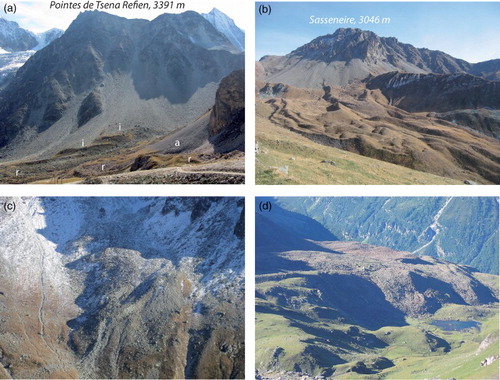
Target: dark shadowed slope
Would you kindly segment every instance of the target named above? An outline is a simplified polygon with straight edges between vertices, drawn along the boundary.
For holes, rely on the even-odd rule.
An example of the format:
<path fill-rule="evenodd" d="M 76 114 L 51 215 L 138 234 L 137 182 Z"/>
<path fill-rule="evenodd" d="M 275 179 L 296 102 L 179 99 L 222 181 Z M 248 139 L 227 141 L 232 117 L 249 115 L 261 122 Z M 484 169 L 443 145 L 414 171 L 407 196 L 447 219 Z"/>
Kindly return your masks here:
<path fill-rule="evenodd" d="M 199 14 L 191 11 L 180 14 L 164 14 L 151 21 L 135 19 L 130 20 L 101 12 L 82 12 L 64 34 L 45 49 L 36 53 L 18 72 L 16 77 L 0 96 L 0 146 L 5 147 L 4 156 L 21 156 L 46 151 L 55 153 L 63 147 L 80 147 L 82 138 L 89 143 L 104 131 L 115 131 L 119 122 L 124 129 L 151 128 L 155 135 L 164 134 L 195 120 L 213 105 L 218 82 L 232 71 L 243 67 L 243 54 L 238 52 L 228 39 Z"/>

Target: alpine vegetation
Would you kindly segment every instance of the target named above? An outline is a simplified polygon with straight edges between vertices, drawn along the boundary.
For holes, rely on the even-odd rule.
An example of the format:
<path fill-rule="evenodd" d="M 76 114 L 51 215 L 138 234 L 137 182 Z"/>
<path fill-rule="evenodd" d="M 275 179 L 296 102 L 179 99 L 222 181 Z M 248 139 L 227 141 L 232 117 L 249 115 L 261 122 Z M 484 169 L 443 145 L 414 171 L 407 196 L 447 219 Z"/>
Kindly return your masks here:
<path fill-rule="evenodd" d="M 472 63 L 441 51 L 412 45 L 394 35 L 383 37 L 367 28 L 333 26 L 330 33 L 317 36 L 286 54 L 262 56 L 256 63 L 256 139 L 259 147 L 256 158 L 257 183 L 269 184 L 500 184 L 500 61 L 499 57 L 484 62 Z M 415 34 L 419 35 L 432 29 L 415 27 Z M 276 27 L 275 36 L 286 36 L 285 31 Z M 275 12 L 266 19 L 278 21 L 279 13 Z M 271 26 L 266 24 L 261 34 L 270 33 Z M 359 11 L 365 4 L 349 6 Z M 330 8 L 333 13 L 338 6 L 331 2 Z M 320 7 L 317 3 L 310 3 L 309 8 Z M 287 20 L 278 25 L 290 26 Z M 309 25 L 307 31 L 318 29 Z M 288 171 L 279 170 L 286 164 Z"/>
<path fill-rule="evenodd" d="M 339 379 L 480 378 L 498 378 L 499 339 L 498 266 L 484 264 L 498 259 L 498 198 L 392 198 L 386 199 L 356 197 L 272 198 L 257 197 L 256 213 L 256 360 L 257 378 L 318 379 L 334 378 Z M 462 216 L 468 220 L 464 231 Z M 482 271 L 471 265 L 481 265 Z"/>

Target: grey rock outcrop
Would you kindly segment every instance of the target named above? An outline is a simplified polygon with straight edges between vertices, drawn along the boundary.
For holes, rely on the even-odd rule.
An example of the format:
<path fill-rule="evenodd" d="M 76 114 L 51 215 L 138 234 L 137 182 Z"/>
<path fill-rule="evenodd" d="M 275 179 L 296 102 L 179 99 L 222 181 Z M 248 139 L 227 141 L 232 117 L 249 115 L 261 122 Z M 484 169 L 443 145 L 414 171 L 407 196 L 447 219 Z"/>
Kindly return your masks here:
<path fill-rule="evenodd" d="M 9 369 L 9 376 L 16 378 L 244 378 L 244 273 L 244 236 L 238 232 L 244 204 L 240 198 L 71 198 L 14 198 L 17 208 L 16 215 L 0 214 L 0 236 L 12 236 L 11 240 L 0 248 L 0 340 L 1 364 Z"/>
<path fill-rule="evenodd" d="M 434 74 L 416 74 L 392 72 L 369 79 L 367 85 L 367 89 L 380 89 L 390 103 L 407 111 L 414 112 L 428 111 L 445 112 L 459 109 L 500 108 L 500 82 L 491 81 L 467 74 L 438 75 Z"/>
<path fill-rule="evenodd" d="M 245 123 L 245 79 L 244 70 L 238 70 L 223 79 L 217 91 L 215 103 L 210 116 L 209 125 L 210 140 L 214 145 L 214 149 L 218 152 L 224 153 L 236 150 L 244 151 Z"/>
<path fill-rule="evenodd" d="M 164 14 L 151 21 L 136 19 L 127 19 L 97 11 L 81 13 L 62 36 L 30 58 L 0 95 L 0 147 L 9 145 L 16 137 L 20 139 L 30 131 L 28 140 L 37 139 L 39 133 L 55 127 L 45 138 L 55 142 L 66 136 L 70 145 L 72 134 L 85 124 L 88 139 L 96 138 L 105 124 L 123 122 L 125 129 L 138 124 L 151 128 L 159 134 L 171 131 L 181 125 L 195 120 L 213 104 L 216 84 L 225 76 L 236 69 L 243 67 L 244 61 L 243 54 L 234 54 L 235 48 L 227 38 L 196 12 L 189 11 L 181 14 Z M 95 89 L 99 89 L 101 106 L 97 107 Z M 42 143 L 33 146 L 31 150 L 44 150 Z M 185 109 L 179 106 L 190 103 Z"/>
<path fill-rule="evenodd" d="M 474 64 L 451 56 L 443 52 L 422 48 L 417 48 L 409 44 L 402 43 L 393 37 L 380 37 L 373 32 L 359 29 L 339 28 L 332 34 L 320 36 L 284 56 L 264 56 L 259 62 L 265 72 L 258 79 L 276 83 L 280 82 L 301 88 L 320 88 L 325 85 L 345 85 L 357 80 L 362 80 L 372 75 L 378 75 L 394 71 L 417 74 L 422 73 L 448 74 L 463 73 L 468 73 L 490 79 L 498 79 L 498 60 Z"/>

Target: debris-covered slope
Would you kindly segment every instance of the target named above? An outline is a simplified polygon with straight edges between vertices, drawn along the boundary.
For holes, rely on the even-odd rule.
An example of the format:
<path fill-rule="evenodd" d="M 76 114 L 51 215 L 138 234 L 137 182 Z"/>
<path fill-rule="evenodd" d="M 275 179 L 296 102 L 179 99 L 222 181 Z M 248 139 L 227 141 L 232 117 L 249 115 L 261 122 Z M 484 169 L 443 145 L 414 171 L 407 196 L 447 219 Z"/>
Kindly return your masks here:
<path fill-rule="evenodd" d="M 40 153 L 50 147 L 53 154 L 64 148 L 80 146 L 83 138 L 88 143 L 105 131 L 116 130 L 110 127 L 121 123 L 124 130 L 150 128 L 152 137 L 167 133 L 195 120 L 213 105 L 218 82 L 232 71 L 243 67 L 244 57 L 227 38 L 198 13 L 190 11 L 179 14 L 163 14 L 152 20 L 128 19 L 97 11 L 80 13 L 62 36 L 30 58 L 0 95 L 0 147 L 10 148 L 3 153 L 20 157 Z"/>
<path fill-rule="evenodd" d="M 0 331 L 1 364 L 11 377 L 162 378 L 198 377 L 205 378 L 240 378 L 244 376 L 244 310 L 240 307 L 244 294 L 243 270 L 244 252 L 243 200 L 239 198 L 18 198 L 5 200 L 16 202 L 16 211 L 11 214 L 1 213 L 1 237 L 12 236 L 0 250 L 0 316 L 4 322 Z"/>

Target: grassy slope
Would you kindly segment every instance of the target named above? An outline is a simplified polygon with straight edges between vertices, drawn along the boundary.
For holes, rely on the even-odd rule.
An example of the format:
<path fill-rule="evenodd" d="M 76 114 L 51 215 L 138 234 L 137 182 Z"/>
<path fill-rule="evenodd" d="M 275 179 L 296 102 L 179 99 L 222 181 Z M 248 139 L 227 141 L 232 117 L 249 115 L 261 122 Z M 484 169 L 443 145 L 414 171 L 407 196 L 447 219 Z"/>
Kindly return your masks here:
<path fill-rule="evenodd" d="M 271 355 L 276 347 L 281 347 L 285 349 L 286 354 L 286 358 L 282 365 L 286 368 L 292 368 L 295 362 L 294 358 L 298 357 L 307 345 L 301 341 L 313 337 L 298 329 L 290 326 L 288 319 L 276 314 L 258 313 L 256 317 L 256 323 L 259 327 L 256 330 L 256 340 L 258 343 L 256 354 L 257 367 L 261 366 L 265 367 L 269 366 L 271 359 Z"/>
<path fill-rule="evenodd" d="M 390 346 L 396 348 L 387 351 L 386 356 L 394 361 L 396 366 L 383 371 L 383 377 L 393 379 L 404 379 L 441 378 L 446 379 L 450 378 L 463 379 L 497 379 L 499 374 L 498 363 L 481 368 L 480 362 L 489 356 L 498 355 L 498 312 L 486 318 L 476 318 L 482 321 L 481 331 L 467 330 L 460 332 L 444 332 L 428 324 L 429 320 L 425 322 L 412 320 L 410 327 L 397 328 L 405 330 L 420 328 L 424 328 L 431 333 L 448 341 L 452 348 L 450 352 L 441 354 L 418 352 L 424 345 L 409 344 L 407 348 L 402 342 L 411 342 L 412 334 L 407 331 L 401 334 L 397 334 L 396 338 L 392 341 Z M 496 334 L 497 341 L 476 356 L 476 352 L 482 340 L 490 334 Z M 455 305 L 455 317 L 463 319 L 463 307 Z"/>
<path fill-rule="evenodd" d="M 263 184 L 402 184 L 463 184 L 459 181 L 418 171 L 315 143 L 304 137 L 275 125 L 257 112 L 256 119 L 256 137 L 261 153 L 256 154 L 256 184 Z M 281 173 L 277 168 L 288 165 L 288 174 Z M 334 161 L 336 166 L 320 162 L 323 160 Z"/>
<path fill-rule="evenodd" d="M 498 305 L 478 306 L 448 305 L 440 309 L 432 316 L 422 319 L 407 319 L 408 326 L 399 327 L 387 326 L 375 331 L 359 328 L 363 332 L 372 334 L 389 345 L 384 348 L 365 348 L 355 347 L 356 351 L 344 351 L 338 347 L 346 346 L 346 342 L 334 341 L 326 347 L 347 362 L 335 367 L 335 378 L 357 378 L 420 379 L 426 378 L 487 379 L 499 378 L 498 362 L 486 367 L 481 367 L 480 362 L 486 358 L 499 353 L 498 340 L 498 326 L 499 320 Z M 274 310 L 274 313 L 256 312 L 256 367 L 261 371 L 271 370 L 272 372 L 293 371 L 295 363 L 304 362 L 304 351 L 314 336 L 293 325 L 297 310 L 290 310 L 284 307 L 277 307 L 277 298 L 269 296 L 265 299 L 257 298 L 256 305 Z M 292 276 L 280 281 L 274 281 L 268 276 L 260 276 L 256 287 L 258 292 L 262 294 L 272 292 L 273 289 L 285 289 L 296 293 L 298 297 L 306 295 L 310 290 L 303 287 L 302 273 L 296 272 L 297 277 Z M 394 362 L 395 366 L 384 370 L 377 374 L 363 375 L 347 371 L 359 360 L 367 362 L 379 356 L 386 357 Z M 434 319 L 474 320 L 482 323 L 480 331 L 473 329 L 456 332 L 445 332 L 429 323 Z M 324 319 L 303 324 L 325 331 L 333 329 L 346 331 L 349 325 L 343 324 L 336 321 Z M 446 340 L 451 348 L 449 353 L 438 347 L 433 353 L 429 344 L 425 338 L 425 332 Z M 496 340 L 483 351 L 476 355 L 479 345 L 489 335 L 493 335 Z M 310 315 L 311 305 L 305 303 L 299 308 L 302 315 Z M 285 349 L 285 354 L 276 360 L 272 357 L 277 347 Z M 311 374 L 318 375 L 325 368 L 318 365 Z M 493 281 L 497 276 L 484 275 Z"/>

